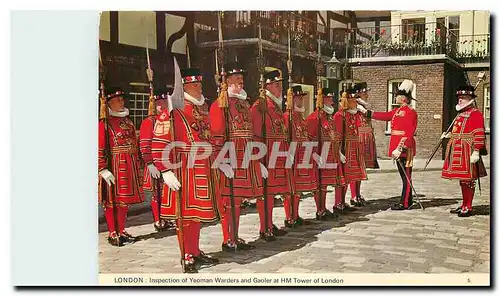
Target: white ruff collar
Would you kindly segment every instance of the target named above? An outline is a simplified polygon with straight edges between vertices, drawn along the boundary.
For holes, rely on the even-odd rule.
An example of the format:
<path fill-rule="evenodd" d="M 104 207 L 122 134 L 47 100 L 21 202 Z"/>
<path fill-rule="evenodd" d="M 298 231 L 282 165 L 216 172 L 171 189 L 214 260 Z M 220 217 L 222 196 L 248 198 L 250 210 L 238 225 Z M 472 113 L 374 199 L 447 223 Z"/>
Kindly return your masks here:
<path fill-rule="evenodd" d="M 201 96 L 201 98 L 197 99 L 193 97 L 186 92 L 184 92 L 184 98 L 193 104 L 197 106 L 201 106 L 203 105 L 205 101 L 205 98 L 202 93 Z"/>
<path fill-rule="evenodd" d="M 470 100 L 467 104 L 461 107 L 457 104 L 456 107 L 456 111 L 460 111 L 469 106 L 474 102 L 474 100 Z"/>
<path fill-rule="evenodd" d="M 247 94 L 245 90 L 243 88 L 240 93 L 234 93 L 228 90 L 228 93 L 229 97 L 233 97 L 241 100 L 246 100 L 247 98 Z"/>
<path fill-rule="evenodd" d="M 357 109 L 347 109 L 346 111 L 351 114 L 356 114 L 357 113 Z"/>
<path fill-rule="evenodd" d="M 129 115 L 129 110 L 126 108 L 125 107 L 123 111 L 121 111 L 115 112 L 108 108 L 109 115 L 116 117 L 125 117 Z"/>
<path fill-rule="evenodd" d="M 322 109 L 327 113 L 331 115 L 332 113 L 333 115 L 334 109 L 332 106 L 324 105 Z"/>
<path fill-rule="evenodd" d="M 280 106 L 282 105 L 283 98 L 278 98 L 273 95 L 269 90 L 266 90 L 266 95 L 271 98 L 274 102 Z"/>

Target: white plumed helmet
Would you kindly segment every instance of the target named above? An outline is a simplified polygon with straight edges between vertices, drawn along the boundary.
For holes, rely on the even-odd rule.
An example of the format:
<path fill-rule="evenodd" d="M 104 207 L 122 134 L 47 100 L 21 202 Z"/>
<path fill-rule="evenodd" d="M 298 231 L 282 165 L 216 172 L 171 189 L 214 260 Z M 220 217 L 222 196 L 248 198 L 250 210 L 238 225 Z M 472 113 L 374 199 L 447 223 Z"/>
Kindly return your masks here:
<path fill-rule="evenodd" d="M 413 91 L 415 86 L 413 82 L 411 80 L 405 79 L 400 85 L 397 92 L 396 91 L 396 95 L 403 95 L 409 99 L 410 100 L 416 100 L 412 97 L 412 93 Z"/>
<path fill-rule="evenodd" d="M 414 83 L 410 80 L 405 79 L 400 85 L 399 88 L 399 90 L 406 91 L 408 93 L 412 93 L 414 89 Z"/>

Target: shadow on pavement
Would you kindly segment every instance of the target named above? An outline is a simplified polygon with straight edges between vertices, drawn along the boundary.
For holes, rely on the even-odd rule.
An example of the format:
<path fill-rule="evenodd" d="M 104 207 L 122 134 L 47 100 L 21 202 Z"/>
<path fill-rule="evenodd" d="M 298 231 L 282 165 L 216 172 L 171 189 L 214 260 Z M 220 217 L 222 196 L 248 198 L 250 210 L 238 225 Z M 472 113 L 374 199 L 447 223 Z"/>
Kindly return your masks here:
<path fill-rule="evenodd" d="M 329 229 L 346 226 L 351 223 L 370 220 L 367 216 L 379 212 L 388 210 L 392 204 L 399 202 L 400 196 L 390 197 L 391 198 L 372 200 L 368 201 L 364 207 L 358 208 L 355 211 L 344 214 L 339 220 L 323 221 L 317 221 L 314 219 L 305 219 L 312 224 L 294 229 L 286 229 L 289 231 L 287 235 L 277 238 L 275 242 L 266 242 L 260 239 L 248 243 L 253 244 L 257 247 L 252 250 L 233 253 L 229 253 L 220 251 L 209 254 L 219 259 L 224 263 L 234 262 L 240 264 L 245 264 L 261 260 L 283 252 L 297 250 L 308 244 L 318 240 L 317 235 Z M 456 203 L 458 199 L 451 198 L 447 199 L 438 198 L 430 200 L 420 200 L 425 208 L 438 207 L 451 205 Z M 413 211 L 421 211 L 418 205 L 414 205 Z"/>
<path fill-rule="evenodd" d="M 473 206 L 473 210 L 472 214 L 473 216 L 486 215 L 486 216 L 490 215 L 490 205 L 480 205 L 478 206 Z"/>

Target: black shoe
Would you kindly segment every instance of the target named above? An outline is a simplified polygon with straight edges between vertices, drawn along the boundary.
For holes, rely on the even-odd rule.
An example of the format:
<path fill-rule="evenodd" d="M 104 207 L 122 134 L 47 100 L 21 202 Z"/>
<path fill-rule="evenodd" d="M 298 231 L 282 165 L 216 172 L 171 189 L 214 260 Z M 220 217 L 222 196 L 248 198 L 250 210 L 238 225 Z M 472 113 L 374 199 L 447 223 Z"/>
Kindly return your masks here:
<path fill-rule="evenodd" d="M 458 213 L 458 217 L 468 217 L 472 216 L 472 209 L 464 209 L 466 210 L 462 210 Z"/>
<path fill-rule="evenodd" d="M 121 235 L 120 236 L 120 240 L 123 244 L 128 243 L 134 243 L 137 239 L 137 238 L 124 231 L 123 231 Z"/>
<path fill-rule="evenodd" d="M 354 207 L 350 207 L 347 203 L 344 203 L 343 207 L 342 205 L 342 212 L 352 212 L 356 210 Z"/>
<path fill-rule="evenodd" d="M 337 215 L 335 216 L 339 217 L 343 214 L 343 210 L 341 206 L 339 204 L 338 206 L 334 206 L 332 209 L 332 214 Z"/>
<path fill-rule="evenodd" d="M 357 200 L 361 207 L 362 206 L 366 205 L 367 202 L 366 201 L 362 196 L 359 196 L 358 198 L 357 196 Z"/>
<path fill-rule="evenodd" d="M 299 217 L 295 220 L 295 224 L 298 226 L 309 225 L 312 223 L 310 222 L 305 220 L 301 217 Z"/>
<path fill-rule="evenodd" d="M 240 208 L 245 209 L 243 208 L 248 208 L 252 207 L 252 203 L 247 200 L 245 200 L 241 202 Z"/>
<path fill-rule="evenodd" d="M 273 225 L 272 232 L 273 235 L 276 236 L 283 236 L 287 234 L 288 232 L 286 230 L 279 228 L 275 225 Z"/>
<path fill-rule="evenodd" d="M 461 212 L 461 207 L 458 207 L 455 209 L 450 210 L 450 213 L 453 214 L 457 214 Z"/>
<path fill-rule="evenodd" d="M 222 246 L 222 251 L 227 252 L 235 252 L 236 250 L 235 246 L 230 244 L 230 242 L 226 243 L 223 243 Z"/>
<path fill-rule="evenodd" d="M 260 238 L 268 242 L 273 241 L 277 240 L 276 239 L 276 238 L 272 233 L 268 231 L 269 232 L 260 232 L 259 234 Z"/>
<path fill-rule="evenodd" d="M 154 227 L 157 232 L 162 232 L 167 230 L 167 229 L 171 228 L 171 224 L 168 223 L 166 223 L 170 221 L 161 220 L 159 224 L 158 225 L 155 221 L 154 226 Z"/>
<path fill-rule="evenodd" d="M 353 206 L 357 207 L 361 206 L 359 202 L 355 199 L 351 199 L 350 201 L 350 205 Z"/>
<path fill-rule="evenodd" d="M 238 239 L 237 244 L 237 249 L 240 250 L 245 250 L 243 251 L 255 249 L 255 246 L 247 243 L 243 240 L 242 239 Z"/>
<path fill-rule="evenodd" d="M 204 252 L 201 251 L 199 256 L 195 256 L 194 258 L 194 262 L 197 264 L 204 265 L 214 265 L 219 264 L 219 260 L 218 259 L 207 256 Z"/>
<path fill-rule="evenodd" d="M 328 220 L 328 218 L 326 214 L 326 212 L 318 213 L 317 211 L 316 216 L 316 220 L 320 221 L 324 221 Z"/>
<path fill-rule="evenodd" d="M 119 247 L 123 246 L 123 242 L 121 238 L 122 237 L 116 236 L 108 236 L 107 240 L 110 245 Z"/>
<path fill-rule="evenodd" d="M 391 206 L 391 210 L 406 210 L 409 208 L 404 207 L 404 205 L 402 204 L 395 204 Z"/>
<path fill-rule="evenodd" d="M 332 219 L 334 220 L 338 220 L 340 218 L 340 214 L 334 210 L 333 212 L 329 211 L 330 210 L 325 210 L 325 215 L 329 221 L 330 220 Z"/>
<path fill-rule="evenodd" d="M 290 228 L 295 228 L 296 226 L 296 225 L 295 221 L 291 220 L 285 220 L 284 223 L 285 227 Z"/>
<path fill-rule="evenodd" d="M 188 263 L 188 262 L 185 263 L 183 273 L 198 273 L 198 272 L 195 265 L 194 260 L 192 263 Z"/>

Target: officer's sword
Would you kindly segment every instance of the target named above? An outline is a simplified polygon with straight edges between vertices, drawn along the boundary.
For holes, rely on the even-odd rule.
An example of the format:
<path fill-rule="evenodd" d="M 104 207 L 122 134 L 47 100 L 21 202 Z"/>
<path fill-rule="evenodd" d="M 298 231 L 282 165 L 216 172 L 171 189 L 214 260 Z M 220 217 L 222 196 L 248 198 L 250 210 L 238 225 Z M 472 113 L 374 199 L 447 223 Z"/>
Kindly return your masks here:
<path fill-rule="evenodd" d="M 403 173 L 408 181 L 414 193 L 417 200 L 417 202 L 420 206 L 422 210 L 425 210 L 423 206 L 413 185 L 411 180 L 406 173 L 406 172 L 402 163 L 401 164 L 399 157 L 396 161 L 396 162 L 403 172 Z"/>

